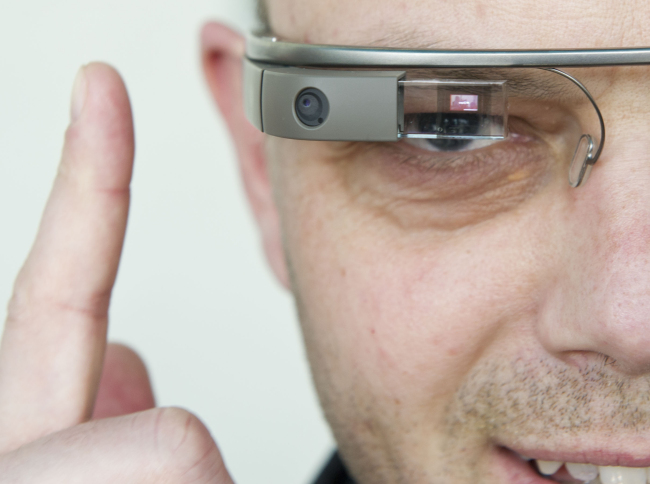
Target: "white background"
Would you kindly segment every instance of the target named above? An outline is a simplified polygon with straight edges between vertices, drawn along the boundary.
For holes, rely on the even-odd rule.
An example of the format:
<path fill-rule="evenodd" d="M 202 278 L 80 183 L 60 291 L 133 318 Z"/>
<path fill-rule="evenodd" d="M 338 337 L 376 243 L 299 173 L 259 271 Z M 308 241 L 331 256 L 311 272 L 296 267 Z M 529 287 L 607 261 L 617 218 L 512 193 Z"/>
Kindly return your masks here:
<path fill-rule="evenodd" d="M 218 441 L 236 483 L 308 483 L 334 446 L 312 389 L 291 298 L 276 283 L 267 269 L 237 174 L 234 154 L 222 120 L 211 102 L 200 72 L 198 35 L 201 23 L 210 18 L 221 19 L 243 31 L 254 24 L 253 4 L 248 0 L 52 0 L 2 1 L 0 15 L 0 300 L 9 299 L 13 280 L 31 244 L 56 169 L 68 116 L 68 99 L 77 67 L 92 60 L 108 61 L 120 70 L 129 88 L 135 115 L 137 150 L 131 215 L 124 254 L 111 309 L 110 339 L 128 343 L 143 355 L 151 372 L 159 405 L 184 406 L 200 416 Z"/>

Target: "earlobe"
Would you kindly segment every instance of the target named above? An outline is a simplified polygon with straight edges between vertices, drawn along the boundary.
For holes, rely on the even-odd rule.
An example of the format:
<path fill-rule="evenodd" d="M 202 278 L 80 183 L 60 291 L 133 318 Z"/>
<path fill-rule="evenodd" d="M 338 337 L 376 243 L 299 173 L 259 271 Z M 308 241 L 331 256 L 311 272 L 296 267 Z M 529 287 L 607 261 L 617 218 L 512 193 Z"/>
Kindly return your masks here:
<path fill-rule="evenodd" d="M 244 187 L 262 236 L 265 253 L 273 271 L 281 283 L 288 288 L 289 284 L 286 263 L 283 251 L 279 217 L 273 197 L 272 189 L 267 169 L 265 146 L 265 136 L 246 119 L 243 104 L 242 79 L 242 60 L 245 50 L 245 42 L 241 35 L 222 24 L 211 22 L 204 26 L 201 36 L 203 69 L 210 91 L 226 122 L 237 151 Z"/>

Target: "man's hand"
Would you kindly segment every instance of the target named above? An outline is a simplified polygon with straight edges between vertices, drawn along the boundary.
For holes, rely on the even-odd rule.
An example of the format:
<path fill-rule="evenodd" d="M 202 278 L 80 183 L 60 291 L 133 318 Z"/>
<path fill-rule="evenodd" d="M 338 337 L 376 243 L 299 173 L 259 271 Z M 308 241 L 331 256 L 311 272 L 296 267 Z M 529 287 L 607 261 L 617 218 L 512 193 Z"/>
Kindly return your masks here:
<path fill-rule="evenodd" d="M 132 118 L 127 92 L 117 72 L 104 64 L 92 64 L 82 68 L 75 82 L 69 127 L 60 166 L 34 245 L 15 283 L 0 350 L 0 482 L 23 483 L 231 483 L 216 445 L 199 419 L 181 409 L 153 409 L 153 398 L 146 371 L 136 354 L 121 346 L 105 347 L 110 297 L 118 268 L 127 220 L 134 149 Z M 106 352 L 106 367 L 102 375 Z"/>

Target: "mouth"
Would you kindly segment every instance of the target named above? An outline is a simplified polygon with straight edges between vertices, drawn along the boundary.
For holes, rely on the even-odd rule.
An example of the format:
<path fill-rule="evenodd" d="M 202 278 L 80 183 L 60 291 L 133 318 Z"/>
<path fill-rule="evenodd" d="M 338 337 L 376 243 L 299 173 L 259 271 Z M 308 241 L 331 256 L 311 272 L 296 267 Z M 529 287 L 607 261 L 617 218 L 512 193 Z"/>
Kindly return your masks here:
<path fill-rule="evenodd" d="M 550 484 L 554 483 L 569 484 L 650 484 L 650 458 L 647 462 L 622 456 L 597 453 L 590 455 L 585 453 L 563 454 L 544 452 L 517 452 L 501 446 L 498 451 L 500 459 L 505 466 L 510 478 L 508 481 L 514 484 Z"/>

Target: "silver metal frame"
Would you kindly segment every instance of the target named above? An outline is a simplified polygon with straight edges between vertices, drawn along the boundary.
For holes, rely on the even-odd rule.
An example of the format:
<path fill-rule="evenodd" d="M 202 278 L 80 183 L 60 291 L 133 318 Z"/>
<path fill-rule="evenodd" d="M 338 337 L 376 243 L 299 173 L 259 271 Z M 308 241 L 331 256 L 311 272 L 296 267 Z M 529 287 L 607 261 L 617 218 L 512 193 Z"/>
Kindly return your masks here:
<path fill-rule="evenodd" d="M 589 148 L 583 160 L 576 160 L 578 149 L 571 164 L 570 174 L 576 163 L 582 163 L 576 180 L 569 178 L 571 187 L 578 187 L 584 182 L 603 151 L 606 134 L 604 119 L 596 102 L 586 87 L 574 77 L 558 68 L 563 67 L 588 67 L 650 65 L 650 48 L 555 50 L 417 50 L 328 45 L 303 44 L 284 41 L 275 37 L 253 33 L 248 36 L 245 65 L 245 101 L 248 118 L 263 131 L 273 134 L 271 125 L 264 122 L 264 102 L 262 92 L 262 77 L 266 71 L 285 77 L 276 80 L 276 87 L 283 82 L 295 82 L 309 71 L 312 84 L 320 76 L 340 93 L 345 93 L 342 82 L 372 82 L 372 76 L 356 72 L 335 71 L 336 74 L 303 69 L 312 67 L 331 68 L 365 68 L 372 67 L 386 69 L 378 75 L 384 77 L 382 86 L 392 90 L 391 83 L 397 83 L 403 73 L 395 72 L 391 75 L 391 68 L 397 70 L 409 68 L 541 68 L 555 73 L 568 79 L 584 92 L 594 107 L 600 122 L 601 136 L 595 153 L 593 140 L 589 134 Z M 340 135 L 345 139 L 346 115 L 337 120 L 345 129 L 339 129 L 334 122 L 318 136 L 303 129 L 296 129 L 282 98 L 283 88 L 276 88 L 271 97 L 277 105 L 267 106 L 267 112 L 273 107 L 274 119 L 279 112 L 283 131 L 290 125 L 291 137 L 302 139 L 333 139 Z M 392 115 L 396 108 L 391 98 L 383 110 L 376 110 L 377 102 L 365 104 L 375 107 L 376 112 L 369 119 L 379 120 L 382 113 Z M 382 140 L 395 141 L 398 137 L 388 125 L 382 127 Z M 362 96 L 364 91 L 362 84 L 357 86 L 357 96 Z M 371 128 L 379 128 L 371 122 L 367 126 Z M 373 139 L 373 135 L 369 132 L 366 139 Z M 362 102 L 358 97 L 353 101 Z M 348 95 L 348 103 L 353 100 Z"/>
<path fill-rule="evenodd" d="M 603 116 L 594 98 L 585 86 L 576 78 L 561 70 L 549 67 L 549 71 L 554 72 L 566 78 L 571 81 L 584 92 L 595 109 L 598 117 L 601 131 L 601 136 L 599 145 L 597 150 L 594 154 L 594 147 L 593 140 L 590 135 L 584 133 L 583 138 L 587 137 L 589 141 L 589 147 L 587 151 L 587 155 L 583 161 L 578 177 L 574 180 L 570 177 L 573 166 L 578 160 L 576 159 L 577 149 L 569 169 L 569 182 L 572 187 L 576 188 L 582 184 L 586 179 L 591 169 L 600 157 L 604 147 L 606 136 L 606 130 Z"/>
<path fill-rule="evenodd" d="M 438 67 L 442 68 L 465 67 L 538 67 L 545 68 L 626 65 L 643 65 L 650 64 L 650 48 L 558 50 L 516 50 L 504 51 L 482 50 L 416 50 L 328 45 L 304 44 L 283 41 L 275 37 L 252 34 L 247 39 L 247 57 L 252 60 L 269 64 L 311 67 Z"/>

